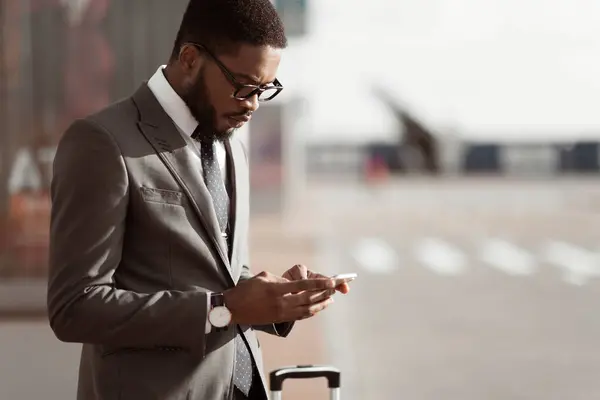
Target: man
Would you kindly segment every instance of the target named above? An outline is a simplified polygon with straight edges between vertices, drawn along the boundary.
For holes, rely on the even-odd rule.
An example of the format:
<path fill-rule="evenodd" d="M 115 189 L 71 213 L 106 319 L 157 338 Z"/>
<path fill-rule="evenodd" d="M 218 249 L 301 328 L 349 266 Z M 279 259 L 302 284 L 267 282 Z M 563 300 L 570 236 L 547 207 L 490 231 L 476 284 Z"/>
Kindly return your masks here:
<path fill-rule="evenodd" d="M 269 0 L 191 0 L 185 13 L 168 66 L 161 68 L 130 97 L 71 125 L 61 139 L 55 156 L 53 177 L 48 302 L 50 325 L 61 341 L 83 343 L 77 399 L 85 400 L 139 399 L 150 400 L 266 399 L 265 377 L 255 329 L 286 337 L 295 321 L 313 316 L 327 307 L 335 290 L 345 293 L 350 289 L 298 265 L 278 277 L 264 271 L 252 277 L 248 264 L 249 185 L 246 153 L 233 131 L 248 121 L 261 100 L 270 100 L 283 89 L 275 76 L 286 41 L 282 24 Z"/>

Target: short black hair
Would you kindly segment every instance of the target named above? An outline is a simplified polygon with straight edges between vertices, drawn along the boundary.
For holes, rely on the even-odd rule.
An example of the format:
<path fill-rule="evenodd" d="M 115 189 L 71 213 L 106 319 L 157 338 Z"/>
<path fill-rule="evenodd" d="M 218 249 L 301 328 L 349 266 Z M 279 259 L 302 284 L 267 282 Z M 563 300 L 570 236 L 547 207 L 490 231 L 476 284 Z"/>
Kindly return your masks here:
<path fill-rule="evenodd" d="M 195 42 L 204 45 L 211 51 L 218 54 L 236 49 L 241 44 L 247 44 L 255 46 L 269 46 L 280 49 L 287 47 L 287 40 L 282 20 L 270 0 L 190 0 L 183 17 L 175 42 L 171 57 L 173 59 L 177 58 L 182 45 L 187 42 Z"/>

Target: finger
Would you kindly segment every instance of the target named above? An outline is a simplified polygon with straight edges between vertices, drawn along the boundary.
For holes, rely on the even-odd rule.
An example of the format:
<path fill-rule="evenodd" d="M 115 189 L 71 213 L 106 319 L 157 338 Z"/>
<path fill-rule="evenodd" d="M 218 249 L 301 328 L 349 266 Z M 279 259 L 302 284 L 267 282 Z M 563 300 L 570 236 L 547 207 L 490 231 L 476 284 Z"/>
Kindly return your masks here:
<path fill-rule="evenodd" d="M 279 276 L 274 274 L 268 273 L 264 272 L 266 273 L 261 273 L 260 275 L 266 282 L 278 284 L 290 282 L 292 282 L 291 280 L 286 278 L 287 277 Z"/>
<path fill-rule="evenodd" d="M 301 307 L 317 303 L 322 301 L 330 297 L 335 293 L 335 289 L 329 289 L 322 291 L 305 291 L 299 294 L 292 295 L 286 296 L 286 306 L 290 308 Z"/>
<path fill-rule="evenodd" d="M 288 282 L 278 283 L 276 285 L 276 291 L 281 295 L 289 293 L 304 291 L 311 291 L 333 289 L 335 288 L 335 280 L 327 278 L 329 279 L 306 279 Z"/>
<path fill-rule="evenodd" d="M 298 274 L 298 278 L 296 279 L 307 279 L 308 277 L 308 268 L 304 265 L 300 264 L 296 264 L 298 265 L 294 266 L 298 268 L 296 270 Z"/>
<path fill-rule="evenodd" d="M 296 280 L 307 279 L 308 277 L 308 270 L 305 265 L 300 264 L 296 264 L 286 272 L 290 276 L 291 280 Z"/>
<path fill-rule="evenodd" d="M 308 269 L 307 274 L 308 278 L 313 279 L 329 279 L 330 277 L 323 275 L 319 273 L 313 272 L 309 270 Z"/>
<path fill-rule="evenodd" d="M 338 291 L 344 294 L 346 294 L 350 291 L 350 287 L 348 283 L 344 283 L 342 284 L 337 286 L 336 289 Z"/>
<path fill-rule="evenodd" d="M 348 284 L 349 283 L 343 282 L 336 286 L 336 290 L 344 294 L 346 294 L 351 290 Z M 308 271 L 308 275 L 309 279 L 330 279 L 330 277 L 317 273 L 310 271 Z"/>
<path fill-rule="evenodd" d="M 302 309 L 302 312 L 298 318 L 301 319 L 305 319 L 310 318 L 314 316 L 318 313 L 322 311 L 334 302 L 334 299 L 331 297 L 325 299 L 320 302 L 313 304 Z"/>

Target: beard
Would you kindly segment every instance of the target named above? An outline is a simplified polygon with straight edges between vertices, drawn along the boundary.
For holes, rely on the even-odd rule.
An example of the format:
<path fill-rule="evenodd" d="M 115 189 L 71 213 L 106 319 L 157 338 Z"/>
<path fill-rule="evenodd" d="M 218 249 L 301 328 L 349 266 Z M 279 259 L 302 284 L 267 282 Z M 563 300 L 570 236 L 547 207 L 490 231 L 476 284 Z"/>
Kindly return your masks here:
<path fill-rule="evenodd" d="M 200 136 L 206 139 L 223 142 L 231 138 L 235 130 L 233 127 L 224 131 L 218 131 L 216 126 L 217 124 L 217 116 L 216 111 L 210 102 L 209 97 L 208 90 L 205 83 L 204 70 L 200 69 L 196 81 L 180 95 L 189 109 L 192 115 L 198 122 L 200 129 Z"/>

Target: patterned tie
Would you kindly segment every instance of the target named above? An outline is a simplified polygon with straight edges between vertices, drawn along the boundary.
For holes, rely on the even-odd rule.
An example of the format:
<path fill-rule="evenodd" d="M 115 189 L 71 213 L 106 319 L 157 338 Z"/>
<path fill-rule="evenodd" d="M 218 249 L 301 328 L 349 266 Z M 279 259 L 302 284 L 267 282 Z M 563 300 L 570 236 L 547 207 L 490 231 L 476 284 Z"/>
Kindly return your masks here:
<path fill-rule="evenodd" d="M 225 234 L 227 226 L 228 220 L 229 199 L 222 176 L 218 160 L 215 155 L 213 141 L 203 140 L 201 143 L 201 157 L 205 183 L 212 197 L 214 207 L 221 232 Z"/>
<path fill-rule="evenodd" d="M 219 164 L 214 151 L 214 142 L 206 140 L 201 140 L 201 154 L 202 164 L 205 182 L 213 200 L 214 207 L 220 227 L 222 233 L 226 231 L 228 220 L 229 199 L 221 173 Z M 235 338 L 236 355 L 234 375 L 234 384 L 241 392 L 248 396 L 252 384 L 253 376 L 253 368 L 251 355 L 247 346 L 240 333 L 238 331 Z"/>

